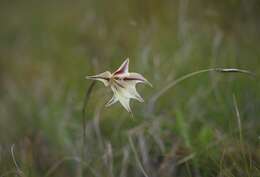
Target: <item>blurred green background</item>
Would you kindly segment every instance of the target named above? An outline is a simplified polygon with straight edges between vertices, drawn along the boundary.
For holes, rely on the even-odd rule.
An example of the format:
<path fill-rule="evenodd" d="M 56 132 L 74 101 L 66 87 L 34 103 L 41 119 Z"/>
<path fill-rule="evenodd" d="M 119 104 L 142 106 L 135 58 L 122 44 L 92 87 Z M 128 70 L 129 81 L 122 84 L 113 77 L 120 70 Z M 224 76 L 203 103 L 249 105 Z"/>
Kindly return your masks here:
<path fill-rule="evenodd" d="M 260 86 L 259 82 L 260 66 L 260 0 L 196 0 L 116 0 L 104 1 L 98 0 L 58 1 L 48 0 L 42 1 L 36 0 L 14 1 L 2 0 L 0 6 L 0 176 L 45 177 L 140 177 L 144 176 L 155 177 L 253 177 L 260 176 Z M 130 70 L 141 73 L 153 84 L 153 88 L 138 86 L 139 91 L 146 101 L 144 105 L 132 100 L 131 106 L 135 115 L 133 119 L 118 103 L 107 109 L 102 107 L 113 94 L 99 82 L 94 88 L 86 110 L 86 145 L 82 146 L 82 109 L 85 93 L 91 82 L 85 79 L 85 75 L 92 75 L 108 70 L 112 71 L 120 65 L 126 57 L 130 57 Z M 172 88 L 157 100 L 153 109 L 148 112 L 149 102 L 153 96 L 174 80 L 188 73 L 203 69 L 215 67 L 248 69 L 256 74 L 255 78 L 236 73 L 209 73 L 194 77 Z M 240 114 L 240 120 L 236 114 L 236 107 Z M 13 158 L 11 151 L 12 144 L 13 148 Z"/>

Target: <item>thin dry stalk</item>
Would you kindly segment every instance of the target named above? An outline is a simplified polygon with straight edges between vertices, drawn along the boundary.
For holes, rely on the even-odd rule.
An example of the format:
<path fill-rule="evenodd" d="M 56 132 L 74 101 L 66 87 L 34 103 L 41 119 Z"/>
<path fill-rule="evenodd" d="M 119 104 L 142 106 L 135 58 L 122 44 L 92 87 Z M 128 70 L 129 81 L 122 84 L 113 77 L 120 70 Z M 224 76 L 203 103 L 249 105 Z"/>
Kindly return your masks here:
<path fill-rule="evenodd" d="M 21 177 L 25 177 L 26 176 L 20 168 L 16 160 L 14 152 L 14 145 L 15 147 L 14 143 L 11 147 L 11 151 L 12 159 L 14 163 L 17 173 L 17 175 Z"/>
<path fill-rule="evenodd" d="M 178 161 L 177 160 L 177 164 L 176 162 L 177 166 L 185 163 L 193 159 L 196 155 L 196 153 L 193 153 L 183 158 Z"/>
<path fill-rule="evenodd" d="M 139 146 L 142 159 L 143 164 L 146 169 L 149 169 L 150 167 L 149 161 L 150 162 L 148 150 L 147 145 L 143 132 L 141 132 L 138 137 Z"/>
<path fill-rule="evenodd" d="M 235 109 L 235 111 L 237 119 L 239 134 L 239 135 L 241 146 L 243 144 L 242 129 L 241 123 L 241 119 L 240 112 L 239 112 L 237 100 L 235 95 L 233 93 L 233 101 Z"/>
<path fill-rule="evenodd" d="M 126 177 L 127 175 L 127 169 L 129 161 L 129 152 L 130 154 L 128 146 L 124 148 L 123 151 L 123 157 L 121 170 L 120 175 L 120 177 Z"/>
<path fill-rule="evenodd" d="M 73 161 L 80 162 L 80 159 L 75 157 L 66 157 L 58 161 L 48 170 L 44 176 L 44 177 L 48 177 L 52 175 L 61 165 L 68 161 Z"/>
<path fill-rule="evenodd" d="M 243 137 L 242 130 L 241 118 L 240 113 L 238 106 L 237 100 L 235 94 L 233 94 L 233 101 L 235 109 L 235 111 L 237 119 L 238 129 L 239 131 L 240 145 L 243 157 L 245 162 L 249 161 L 248 160 L 246 156 L 246 149 L 245 149 Z M 249 170 L 250 172 L 248 165 L 246 164 L 245 163 L 247 175 L 250 176 Z M 251 159 L 250 161 L 250 166 L 251 164 Z"/>
<path fill-rule="evenodd" d="M 131 149 L 132 149 L 136 160 L 139 167 L 141 171 L 145 177 L 149 177 L 144 168 L 138 156 L 138 154 L 135 148 L 131 135 L 128 135 L 128 137 Z"/>
<path fill-rule="evenodd" d="M 12 175 L 18 175 L 19 177 L 19 175 L 16 170 L 14 170 L 6 172 L 1 175 L 0 176 L 0 177 L 4 177 Z"/>
<path fill-rule="evenodd" d="M 106 147 L 105 162 L 108 169 L 110 175 L 108 176 L 113 177 L 114 177 L 114 173 L 113 170 L 114 172 L 113 161 L 113 157 L 114 157 L 113 153 L 113 149 L 111 143 L 109 143 L 111 142 L 107 143 Z"/>

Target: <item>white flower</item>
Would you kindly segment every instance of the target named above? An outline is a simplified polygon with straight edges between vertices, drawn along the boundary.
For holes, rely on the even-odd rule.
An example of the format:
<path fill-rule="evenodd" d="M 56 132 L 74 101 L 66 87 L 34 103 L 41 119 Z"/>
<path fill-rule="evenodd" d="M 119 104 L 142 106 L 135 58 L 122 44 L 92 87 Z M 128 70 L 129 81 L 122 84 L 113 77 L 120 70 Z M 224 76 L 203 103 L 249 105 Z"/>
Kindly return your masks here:
<path fill-rule="evenodd" d="M 135 87 L 137 83 L 145 83 L 151 85 L 141 74 L 128 72 L 129 63 L 129 59 L 127 58 L 119 68 L 113 73 L 112 74 L 108 71 L 105 72 L 97 75 L 92 76 L 88 76 L 85 78 L 95 80 L 102 81 L 107 88 L 109 86 L 112 90 L 114 95 L 113 96 L 110 101 L 106 104 L 106 107 L 110 106 L 115 103 L 119 101 L 125 109 L 129 112 L 131 112 L 131 109 L 129 104 L 130 102 L 130 98 L 135 99 L 141 102 L 144 102 L 143 98 L 140 96 Z"/>

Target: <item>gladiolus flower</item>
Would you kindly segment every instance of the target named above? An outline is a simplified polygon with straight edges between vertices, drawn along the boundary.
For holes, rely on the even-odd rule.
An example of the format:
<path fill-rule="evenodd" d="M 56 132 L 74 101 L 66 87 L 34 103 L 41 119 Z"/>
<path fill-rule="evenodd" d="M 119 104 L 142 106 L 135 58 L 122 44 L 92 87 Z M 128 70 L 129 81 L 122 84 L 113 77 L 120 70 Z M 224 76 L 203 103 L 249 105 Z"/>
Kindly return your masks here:
<path fill-rule="evenodd" d="M 106 104 L 106 107 L 110 106 L 119 101 L 122 105 L 128 112 L 132 112 L 129 103 L 130 105 L 130 99 L 135 99 L 139 101 L 140 102 L 144 102 L 143 98 L 140 96 L 136 89 L 136 84 L 139 83 L 144 83 L 149 85 L 152 86 L 149 81 L 146 80 L 141 74 L 137 73 L 133 73 L 129 72 L 128 68 L 129 66 L 129 59 L 127 58 L 123 63 L 116 71 L 111 74 L 111 72 L 107 71 L 97 75 L 91 76 L 87 76 L 86 78 L 88 79 L 101 81 L 106 87 L 110 87 L 111 88 L 113 92 L 113 96 L 110 101 Z"/>

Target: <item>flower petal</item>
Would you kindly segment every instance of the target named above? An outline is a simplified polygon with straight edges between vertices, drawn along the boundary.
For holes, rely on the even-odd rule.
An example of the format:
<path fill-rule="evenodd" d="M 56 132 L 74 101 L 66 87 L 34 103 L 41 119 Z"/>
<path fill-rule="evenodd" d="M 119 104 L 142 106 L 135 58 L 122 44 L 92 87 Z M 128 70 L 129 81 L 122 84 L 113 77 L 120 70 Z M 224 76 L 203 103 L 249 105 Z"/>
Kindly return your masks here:
<path fill-rule="evenodd" d="M 121 98 L 120 96 L 119 101 L 122 105 L 128 112 L 132 112 L 129 103 L 130 105 L 130 98 L 122 97 Z"/>
<path fill-rule="evenodd" d="M 141 102 L 144 102 L 143 98 L 140 96 L 136 89 L 136 84 L 139 83 L 149 83 L 143 76 L 137 73 L 127 73 L 125 74 L 121 74 L 117 76 L 114 77 L 114 81 L 113 85 L 118 86 L 116 88 L 118 92 L 120 92 L 126 97 L 135 99 Z"/>
<path fill-rule="evenodd" d="M 108 107 L 114 104 L 119 100 L 117 99 L 119 98 L 115 97 L 115 95 L 110 99 L 112 100 L 108 100 L 110 101 L 104 106 Z"/>
<path fill-rule="evenodd" d="M 140 74 L 138 73 L 127 73 L 125 74 L 121 74 L 116 77 L 117 79 L 117 77 L 121 80 L 127 81 L 131 82 L 131 81 L 135 83 L 144 83 L 150 85 L 152 88 L 152 84 L 145 78 Z"/>
<path fill-rule="evenodd" d="M 112 74 L 108 71 L 105 72 L 97 75 L 91 76 L 86 76 L 86 79 L 97 80 L 103 82 L 105 86 L 108 86 L 109 85 L 109 81 L 112 75 L 110 75 Z"/>
<path fill-rule="evenodd" d="M 144 100 L 141 96 L 137 91 L 135 87 L 136 86 L 134 86 L 131 91 L 132 93 L 133 96 L 134 94 L 134 98 L 138 100 L 140 102 L 144 102 Z"/>
<path fill-rule="evenodd" d="M 128 73 L 129 63 L 129 58 L 127 58 L 123 63 L 113 74 L 113 75 L 124 74 L 124 73 Z"/>
<path fill-rule="evenodd" d="M 131 109 L 129 104 L 130 102 L 130 98 L 132 98 L 131 96 L 125 89 L 120 87 L 116 85 L 112 85 L 111 88 L 114 94 L 114 96 L 122 105 L 128 112 L 131 112 Z"/>
<path fill-rule="evenodd" d="M 138 100 L 140 102 L 144 102 L 144 100 L 137 91 L 135 85 L 137 84 L 135 83 L 122 81 L 124 82 L 123 85 L 125 87 L 124 91 L 127 92 L 128 92 L 129 99 L 130 98 L 132 98 Z"/>

